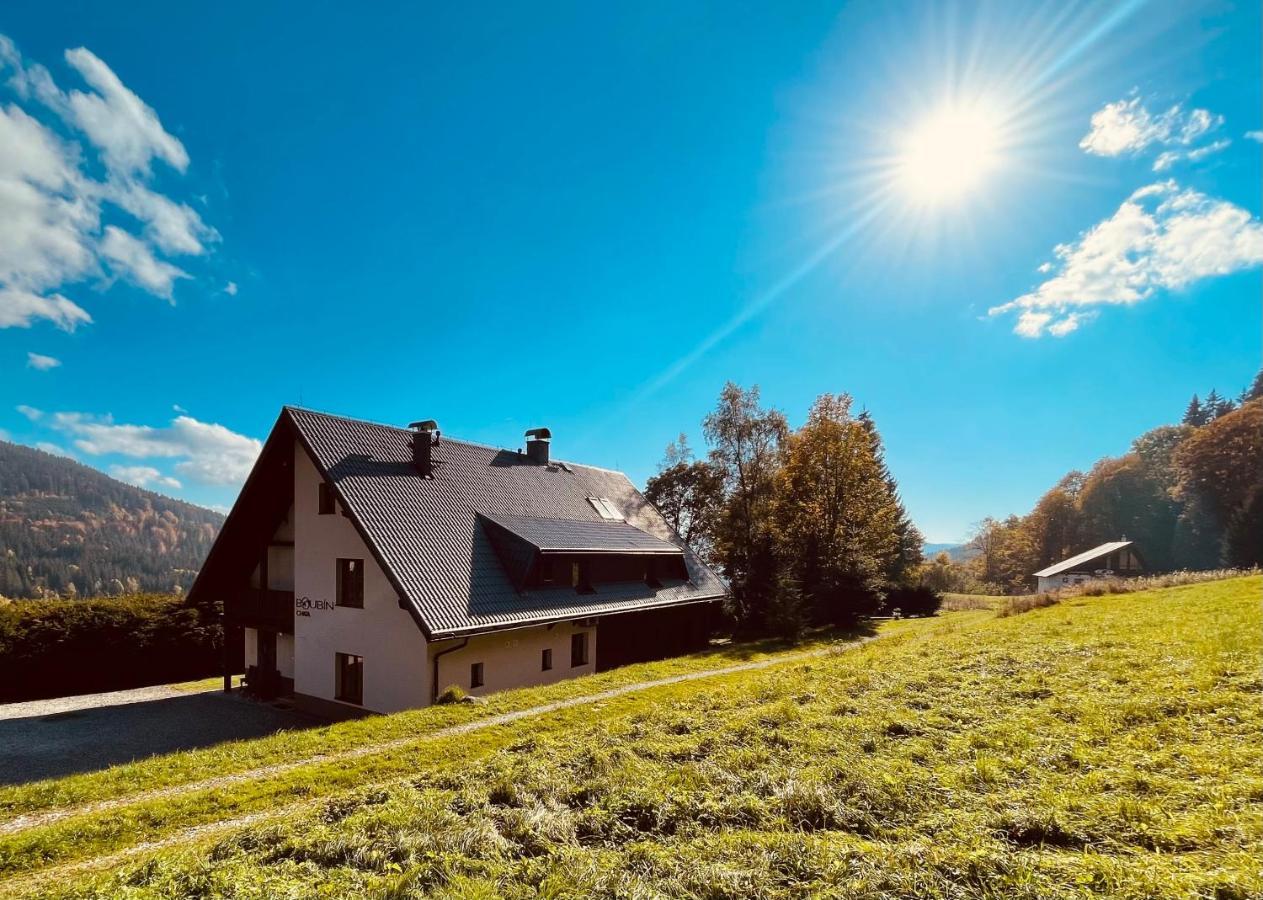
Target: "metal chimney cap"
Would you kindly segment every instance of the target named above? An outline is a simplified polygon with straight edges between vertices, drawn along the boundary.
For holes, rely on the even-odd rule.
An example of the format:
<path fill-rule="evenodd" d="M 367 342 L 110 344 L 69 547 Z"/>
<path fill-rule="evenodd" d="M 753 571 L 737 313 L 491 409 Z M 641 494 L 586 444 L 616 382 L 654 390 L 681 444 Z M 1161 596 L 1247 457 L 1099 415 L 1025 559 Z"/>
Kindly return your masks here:
<path fill-rule="evenodd" d="M 434 419 L 416 421 L 408 425 L 409 429 L 427 432 L 438 430 L 438 424 Z"/>
<path fill-rule="evenodd" d="M 543 440 L 551 440 L 552 435 L 550 429 L 545 427 L 528 429 L 525 433 L 525 436 L 530 439 Z"/>

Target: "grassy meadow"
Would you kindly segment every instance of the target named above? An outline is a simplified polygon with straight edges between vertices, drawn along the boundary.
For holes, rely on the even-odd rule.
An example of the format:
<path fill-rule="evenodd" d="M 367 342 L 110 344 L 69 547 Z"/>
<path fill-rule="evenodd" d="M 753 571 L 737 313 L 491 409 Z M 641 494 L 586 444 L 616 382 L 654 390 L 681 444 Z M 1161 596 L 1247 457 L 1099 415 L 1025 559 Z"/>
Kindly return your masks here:
<path fill-rule="evenodd" d="M 0 893 L 61 897 L 701 897 L 1263 897 L 1263 710 L 1261 580 L 1258 576 L 1120 595 L 1077 597 L 1011 617 L 983 607 L 883 625 L 877 641 L 809 656 L 773 648 L 719 651 L 496 697 L 486 705 L 432 708 L 143 762 L 97 774 L 0 790 Z M 460 735 L 438 731 L 453 724 L 653 678 L 727 665 L 743 655 L 772 662 L 767 668 L 648 688 Z M 351 749 L 360 754 L 251 776 L 253 767 Z M 243 777 L 227 788 L 196 788 L 222 767 Z M 15 829 L 19 817 L 69 811 L 65 818 Z"/>

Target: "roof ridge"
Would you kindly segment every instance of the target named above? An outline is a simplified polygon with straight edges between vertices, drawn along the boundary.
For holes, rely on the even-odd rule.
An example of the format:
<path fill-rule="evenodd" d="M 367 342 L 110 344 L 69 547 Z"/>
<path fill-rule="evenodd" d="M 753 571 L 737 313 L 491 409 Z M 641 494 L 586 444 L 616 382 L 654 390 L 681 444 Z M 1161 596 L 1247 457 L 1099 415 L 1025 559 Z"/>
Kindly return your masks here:
<path fill-rule="evenodd" d="M 407 428 L 367 419 L 338 414 L 292 404 L 283 404 L 283 410 L 300 412 L 322 416 L 333 419 L 384 428 L 409 434 L 413 433 Z M 444 435 L 442 441 L 461 444 L 494 451 L 516 453 L 512 448 Z M 562 459 L 551 459 L 549 464 L 562 464 L 581 467 L 586 469 L 620 475 L 631 481 L 622 470 L 614 469 Z"/>

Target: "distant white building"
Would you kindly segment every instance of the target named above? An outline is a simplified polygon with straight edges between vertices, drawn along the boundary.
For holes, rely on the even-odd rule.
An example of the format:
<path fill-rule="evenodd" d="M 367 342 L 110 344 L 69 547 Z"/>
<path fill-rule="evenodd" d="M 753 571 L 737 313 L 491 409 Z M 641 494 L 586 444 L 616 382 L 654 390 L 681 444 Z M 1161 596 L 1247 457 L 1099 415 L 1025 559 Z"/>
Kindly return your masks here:
<path fill-rule="evenodd" d="M 1138 575 L 1144 573 L 1144 564 L 1132 541 L 1123 540 L 1103 544 L 1034 573 L 1039 592 L 1050 591 L 1083 583 L 1087 581 Z"/>

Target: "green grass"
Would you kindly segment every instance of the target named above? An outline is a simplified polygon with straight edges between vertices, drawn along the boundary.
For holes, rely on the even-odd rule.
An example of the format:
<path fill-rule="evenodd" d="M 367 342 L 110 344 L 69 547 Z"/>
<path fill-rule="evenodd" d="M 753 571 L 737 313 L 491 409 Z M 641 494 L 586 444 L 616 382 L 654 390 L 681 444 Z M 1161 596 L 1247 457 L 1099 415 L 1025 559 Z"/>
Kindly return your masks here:
<path fill-rule="evenodd" d="M 685 897 L 1263 897 L 1263 790 L 1260 577 L 1124 595 L 1076 599 L 1006 619 L 984 609 L 891 625 L 890 637 L 856 649 L 754 671 L 655 689 L 385 754 L 233 787 L 74 819 L 0 838 L 0 872 L 34 872 L 58 860 L 79 859 L 169 834 L 189 824 L 306 801 L 307 807 L 266 822 L 118 865 L 110 873 L 65 875 L 30 888 L 41 896 L 261 898 L 286 896 Z M 578 691 L 590 692 L 628 674 L 624 671 L 493 699 L 485 708 L 448 707 L 322 728 L 324 746 L 350 746 L 381 734 L 413 733 Z M 10 803 L 65 803 L 92 796 L 118 796 L 122 786 L 202 777 L 221 751 L 202 751 L 199 768 L 161 759 L 115 772 L 5 792 Z M 240 745 L 252 759 L 274 758 L 296 739 L 310 752 L 313 731 Z M 705 666 L 688 657 L 638 672 Z"/>
<path fill-rule="evenodd" d="M 195 680 L 170 684 L 166 686 L 179 692 L 195 693 L 204 692 L 223 688 L 223 676 L 219 675 Z M 242 676 L 233 676 L 232 681 L 234 687 L 240 687 Z"/>

